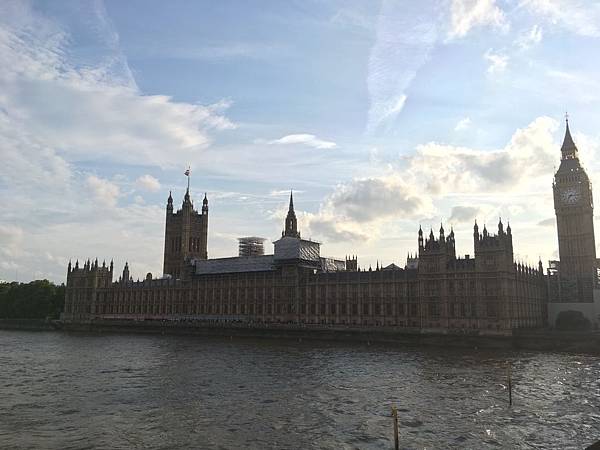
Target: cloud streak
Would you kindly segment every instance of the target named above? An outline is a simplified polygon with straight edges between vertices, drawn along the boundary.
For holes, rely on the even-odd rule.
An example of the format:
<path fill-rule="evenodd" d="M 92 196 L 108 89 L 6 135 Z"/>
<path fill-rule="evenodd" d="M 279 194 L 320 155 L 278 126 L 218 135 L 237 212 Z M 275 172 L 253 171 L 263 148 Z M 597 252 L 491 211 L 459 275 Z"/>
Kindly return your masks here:
<path fill-rule="evenodd" d="M 367 84 L 370 106 L 368 113 L 367 132 L 374 132 L 380 127 L 390 124 L 402 110 L 407 100 L 406 91 L 421 66 L 426 62 L 438 36 L 438 20 L 425 13 L 429 10 L 427 3 L 433 8 L 432 2 L 402 2 L 395 0 L 383 0 L 376 30 L 376 39 L 369 56 Z"/>
<path fill-rule="evenodd" d="M 508 23 L 505 14 L 497 5 L 495 0 L 452 0 L 450 10 L 451 20 L 451 24 L 448 36 L 451 39 L 464 37 L 474 28 L 488 25 L 500 29 L 508 30 Z"/>
<path fill-rule="evenodd" d="M 267 144 L 272 145 L 303 145 L 311 147 L 318 149 L 332 149 L 337 147 L 336 143 L 332 141 L 327 141 L 319 138 L 312 134 L 290 134 L 274 140 L 266 141 Z"/>
<path fill-rule="evenodd" d="M 161 189 L 161 185 L 158 179 L 148 174 L 139 177 L 136 181 L 136 185 L 139 189 L 151 192 L 156 192 Z"/>
<path fill-rule="evenodd" d="M 600 5 L 596 2 L 577 0 L 521 0 L 520 6 L 525 8 L 533 15 L 544 18 L 549 25 L 562 28 L 579 35 L 591 37 L 600 37 Z"/>

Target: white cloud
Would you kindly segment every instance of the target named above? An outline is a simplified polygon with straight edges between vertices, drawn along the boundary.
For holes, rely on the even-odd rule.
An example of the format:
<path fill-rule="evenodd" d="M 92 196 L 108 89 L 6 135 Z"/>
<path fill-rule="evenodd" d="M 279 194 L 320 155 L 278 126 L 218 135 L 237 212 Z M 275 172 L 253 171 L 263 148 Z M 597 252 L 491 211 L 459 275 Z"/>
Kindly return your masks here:
<path fill-rule="evenodd" d="M 496 3 L 495 0 L 452 0 L 450 9 L 451 15 L 451 26 L 448 35 L 449 38 L 460 38 L 465 36 L 474 28 L 488 25 L 505 30 L 509 27 L 505 14 Z"/>
<path fill-rule="evenodd" d="M 136 180 L 136 185 L 139 189 L 148 191 L 153 192 L 159 191 L 161 187 L 159 180 L 149 174 L 145 174 Z"/>
<path fill-rule="evenodd" d="M 166 166 L 173 164 L 175 153 L 190 161 L 198 149 L 206 147 L 211 142 L 210 131 L 234 128 L 234 124 L 221 114 L 228 103 L 205 106 L 173 101 L 170 97 L 161 95 L 145 95 L 139 91 L 132 78 L 126 61 L 115 47 L 118 43 L 118 35 L 106 27 L 107 20 L 102 9 L 94 10 L 90 45 L 102 55 L 97 60 L 83 59 L 70 47 L 71 37 L 67 28 L 44 17 L 22 5 L 9 2 L 0 22 L 0 63 L 3 69 L 0 75 L 0 110 L 5 111 L 9 120 L 17 126 L 26 126 L 27 132 L 49 148 L 60 149 L 68 160 L 98 159 Z"/>
<path fill-rule="evenodd" d="M 515 202 L 526 202 L 527 193 L 544 191 L 552 177 L 553 167 L 560 155 L 559 146 L 552 137 L 559 124 L 552 118 L 540 117 L 531 122 L 526 128 L 516 130 L 505 148 L 493 151 L 486 151 L 454 146 L 432 142 L 418 146 L 413 154 L 403 158 L 400 165 L 380 176 L 356 179 L 348 183 L 340 184 L 321 204 L 319 213 L 307 216 L 307 225 L 311 233 L 319 238 L 323 237 L 330 241 L 352 240 L 357 241 L 380 236 L 381 230 L 391 222 L 403 220 L 427 220 L 439 213 L 440 201 L 447 206 L 449 202 L 477 199 L 480 204 L 482 193 L 488 202 L 496 198 L 497 206 L 480 205 L 476 207 L 465 205 L 456 205 L 450 213 L 450 222 L 465 223 L 479 215 L 497 217 L 501 209 L 516 215 Z"/>
<path fill-rule="evenodd" d="M 456 131 L 462 131 L 467 129 L 471 126 L 472 122 L 470 118 L 468 117 L 462 118 L 464 119 L 459 120 L 454 129 Z"/>
<path fill-rule="evenodd" d="M 0 254 L 5 258 L 15 258 L 19 256 L 23 242 L 24 233 L 22 228 L 17 226 L 0 224 Z"/>
<path fill-rule="evenodd" d="M 116 205 L 120 192 L 119 187 L 115 184 L 105 179 L 100 178 L 94 175 L 91 175 L 87 177 L 86 183 L 92 194 L 95 199 L 104 206 L 113 207 Z"/>
<path fill-rule="evenodd" d="M 521 49 L 526 50 L 540 43 L 542 39 L 543 35 L 542 29 L 539 25 L 535 24 L 529 31 L 521 35 L 515 42 Z"/>
<path fill-rule="evenodd" d="M 62 282 L 69 257 L 99 256 L 121 260 L 133 256 L 138 259 L 134 270 L 159 272 L 160 267 L 149 267 L 160 258 L 164 209 L 150 205 L 127 204 L 118 185 L 127 183 L 127 177 L 118 181 L 115 176 L 110 180 L 81 171 L 79 164 L 81 160 L 101 160 L 108 171 L 116 163 L 166 167 L 200 160 L 217 131 L 236 127 L 224 114 L 232 102 L 226 99 L 209 106 L 174 101 L 163 95 L 146 95 L 139 90 L 119 46 L 119 38 L 100 2 L 61 7 L 61 15 L 44 16 L 41 8 L 33 8 L 28 2 L 3 1 L 0 20 L 0 144 L 2 159 L 0 166 L 0 208 L 4 211 L 0 224 L 0 277 L 7 278 L 16 267 L 24 277 L 41 276 Z M 158 181 L 142 176 L 135 186 L 152 190 L 157 188 Z M 85 52 L 75 44 L 85 41 Z M 53 257 L 39 257 L 47 253 Z"/>
<path fill-rule="evenodd" d="M 433 1 L 409 2 L 402 2 L 398 0 L 384 0 L 381 7 L 376 29 L 376 39 L 369 56 L 367 84 L 370 104 L 368 115 L 367 131 L 373 132 L 382 126 L 390 124 L 402 110 L 407 100 L 406 92 L 420 67 L 426 62 L 437 39 L 438 20 L 427 13 L 437 7 Z"/>
<path fill-rule="evenodd" d="M 265 142 L 270 145 L 287 145 L 300 144 L 312 147 L 319 149 L 331 149 L 337 147 L 337 145 L 335 142 L 323 140 L 318 138 L 314 135 L 310 134 L 290 134 L 275 140 Z"/>
<path fill-rule="evenodd" d="M 528 183 L 550 174 L 559 155 L 557 145 L 553 139 L 553 132 L 558 128 L 558 122 L 548 117 L 541 117 L 536 119 L 525 128 L 517 130 L 503 149 L 494 151 L 484 151 L 452 146 L 433 142 L 418 146 L 415 154 L 411 157 L 408 172 L 426 183 L 428 192 L 438 195 L 453 192 L 471 193 L 497 191 L 507 192 L 526 188 Z"/>
<path fill-rule="evenodd" d="M 418 187 L 403 180 L 399 174 L 390 174 L 386 176 L 362 178 L 355 179 L 347 183 L 339 184 L 329 196 L 322 202 L 318 214 L 308 214 L 306 220 L 308 228 L 313 235 L 325 237 L 328 241 L 359 240 L 366 240 L 378 237 L 381 224 L 392 219 L 414 219 L 429 213 L 432 209 L 429 197 L 423 197 L 417 192 Z"/>
<path fill-rule="evenodd" d="M 600 36 L 600 4 L 596 2 L 584 0 L 521 0 L 520 5 L 526 8 L 535 16 L 545 18 L 549 24 L 563 28 L 573 33 L 584 36 L 596 37 Z"/>
<path fill-rule="evenodd" d="M 450 223 L 469 223 L 476 219 L 478 215 L 481 211 L 480 207 L 470 206 L 453 206 L 451 212 L 449 219 Z"/>
<path fill-rule="evenodd" d="M 489 63 L 487 71 L 489 74 L 493 74 L 501 72 L 505 70 L 508 64 L 509 59 L 508 55 L 503 54 L 494 52 L 493 49 L 489 49 L 485 52 L 484 57 Z"/>

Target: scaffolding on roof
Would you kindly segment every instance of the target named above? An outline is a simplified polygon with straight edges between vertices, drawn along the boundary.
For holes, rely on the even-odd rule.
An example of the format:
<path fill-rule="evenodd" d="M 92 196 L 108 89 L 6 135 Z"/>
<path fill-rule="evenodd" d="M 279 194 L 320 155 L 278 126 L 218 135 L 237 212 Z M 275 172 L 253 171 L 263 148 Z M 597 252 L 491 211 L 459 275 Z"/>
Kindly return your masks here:
<path fill-rule="evenodd" d="M 266 239 L 259 237 L 242 237 L 238 238 L 239 246 L 239 256 L 242 257 L 260 256 L 264 255 L 264 242 Z"/>

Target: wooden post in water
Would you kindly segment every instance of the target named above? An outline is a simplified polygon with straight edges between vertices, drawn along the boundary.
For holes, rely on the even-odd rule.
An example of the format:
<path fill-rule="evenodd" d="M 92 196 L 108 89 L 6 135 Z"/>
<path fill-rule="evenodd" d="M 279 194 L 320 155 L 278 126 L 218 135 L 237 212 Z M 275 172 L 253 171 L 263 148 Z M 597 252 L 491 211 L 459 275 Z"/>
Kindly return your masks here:
<path fill-rule="evenodd" d="M 396 406 L 392 406 L 393 428 L 394 426 L 394 438 L 395 450 L 399 450 L 399 443 L 398 422 L 398 417 L 397 410 Z"/>
<path fill-rule="evenodd" d="M 512 367 L 510 362 L 509 361 L 507 368 L 508 387 L 509 401 L 509 406 L 512 406 Z"/>

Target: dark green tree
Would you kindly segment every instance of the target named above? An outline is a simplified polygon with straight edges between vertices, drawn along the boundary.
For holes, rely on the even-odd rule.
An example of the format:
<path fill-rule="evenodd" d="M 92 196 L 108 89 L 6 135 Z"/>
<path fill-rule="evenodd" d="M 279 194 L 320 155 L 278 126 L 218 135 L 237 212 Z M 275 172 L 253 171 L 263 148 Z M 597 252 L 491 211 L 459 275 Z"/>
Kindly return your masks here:
<path fill-rule="evenodd" d="M 0 318 L 9 319 L 58 319 L 63 309 L 65 289 L 63 285 L 58 286 L 47 280 L 38 280 L 27 283 L 0 283 Z"/>

